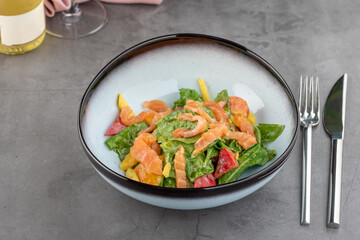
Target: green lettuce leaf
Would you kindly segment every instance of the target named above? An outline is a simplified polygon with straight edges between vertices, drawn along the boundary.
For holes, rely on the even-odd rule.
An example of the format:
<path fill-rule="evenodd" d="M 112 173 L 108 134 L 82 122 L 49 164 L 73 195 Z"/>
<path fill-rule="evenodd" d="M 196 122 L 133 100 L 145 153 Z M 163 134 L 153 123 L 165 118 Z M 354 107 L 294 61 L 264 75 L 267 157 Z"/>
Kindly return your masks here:
<path fill-rule="evenodd" d="M 243 151 L 243 147 L 235 140 L 231 139 L 227 140 L 223 139 L 219 139 L 214 142 L 216 144 L 213 146 L 219 150 L 225 148 L 232 151 L 237 152 L 241 152 Z M 211 146 L 210 144 L 209 146 Z"/>
<path fill-rule="evenodd" d="M 268 161 L 272 160 L 276 155 L 277 154 L 276 150 L 272 150 L 267 148 L 263 148 L 268 152 L 268 156 L 269 160 Z"/>
<path fill-rule="evenodd" d="M 208 151 L 208 154 L 202 153 L 196 156 L 193 156 L 192 153 L 194 149 L 194 144 L 187 144 L 183 142 L 171 140 L 167 140 L 160 145 L 165 155 L 164 163 L 165 165 L 168 161 L 171 165 L 171 169 L 169 175 L 169 177 L 175 178 L 174 157 L 178 150 L 178 146 L 181 145 L 184 147 L 185 152 L 184 154 L 186 162 L 185 169 L 189 182 L 193 183 L 196 179 L 206 173 L 211 173 L 214 171 L 214 167 L 211 161 L 211 157 L 216 155 L 216 149 Z"/>
<path fill-rule="evenodd" d="M 231 117 L 230 106 L 228 92 L 225 88 L 225 90 L 223 90 L 219 93 L 217 95 L 215 99 L 214 98 L 214 102 L 225 101 L 227 102 L 223 109 L 227 114 L 231 122 Z M 230 130 L 233 131 L 234 131 L 233 125 L 231 124 L 230 125 Z"/>
<path fill-rule="evenodd" d="M 178 110 L 173 112 L 172 112 L 169 114 L 168 114 L 162 118 L 158 121 L 156 123 L 156 127 L 158 127 L 167 123 L 167 122 L 171 122 L 172 121 L 177 120 L 179 114 L 182 113 L 191 113 L 191 111 L 185 110 Z"/>
<path fill-rule="evenodd" d="M 214 102 L 224 101 L 228 102 L 227 103 L 224 107 L 225 112 L 229 115 L 230 118 L 230 106 L 228 92 L 227 90 L 222 90 L 221 92 L 217 94 L 216 99 L 215 97 Z"/>
<path fill-rule="evenodd" d="M 256 165 L 263 165 L 267 163 L 270 159 L 270 153 L 260 145 L 256 144 L 251 147 L 242 153 L 238 158 L 239 166 L 233 169 L 226 173 L 218 179 L 218 185 L 223 184 L 235 181 L 239 178 L 244 171 L 250 167 Z"/>
<path fill-rule="evenodd" d="M 125 128 L 125 129 L 121 131 L 116 135 L 106 140 L 105 143 L 108 147 L 111 150 L 117 153 L 121 162 L 130 151 L 130 147 L 132 147 L 135 139 L 140 131 L 146 129 L 148 125 L 144 122 L 140 122 L 142 123 L 135 124 Z"/>
<path fill-rule="evenodd" d="M 285 125 L 274 124 L 270 124 L 260 123 L 258 126 L 259 129 L 261 133 L 261 141 L 264 142 L 270 142 L 275 140 L 280 136 L 283 131 L 285 127 Z"/>
<path fill-rule="evenodd" d="M 185 144 L 187 143 L 171 140 L 167 140 L 160 144 L 160 146 L 164 153 L 164 165 L 169 162 L 171 165 L 171 169 L 169 175 L 169 177 L 175 178 L 174 158 L 175 155 L 178 150 L 178 146 L 181 145 L 184 147 L 185 153 L 185 157 L 190 154 L 191 154 L 194 149 L 194 148 L 193 144 Z"/>
<path fill-rule="evenodd" d="M 258 144 L 261 144 L 261 132 L 259 128 L 255 126 L 253 126 L 255 136 Z"/>
<path fill-rule="evenodd" d="M 210 109 L 199 104 L 199 105 L 211 118 L 215 118 L 215 115 L 214 114 Z"/>
<path fill-rule="evenodd" d="M 173 131 L 180 128 L 183 129 L 192 129 L 196 127 L 197 122 L 186 121 L 182 121 L 174 120 L 176 121 L 169 122 L 166 124 L 160 125 L 153 134 L 157 136 L 158 140 L 158 142 L 163 142 L 167 140 L 174 140 L 181 141 L 185 143 L 195 143 L 200 137 L 200 135 L 189 138 L 175 138 L 173 135 Z"/>
<path fill-rule="evenodd" d="M 203 99 L 201 95 L 195 90 L 191 89 L 182 88 L 178 91 L 180 91 L 180 99 L 179 99 L 174 102 L 174 106 L 173 109 L 175 109 L 177 107 L 182 107 L 186 104 L 186 100 L 191 99 L 195 101 L 198 101 L 203 102 Z"/>
<path fill-rule="evenodd" d="M 172 135 L 173 131 L 174 131 L 179 128 L 188 129 L 192 129 L 196 127 L 197 122 L 185 121 L 181 121 L 177 120 L 177 118 L 180 113 L 185 113 L 190 111 L 184 110 L 179 110 L 171 113 L 167 115 L 157 122 L 156 123 L 157 127 L 154 131 L 153 133 L 158 139 L 159 144 L 168 140 L 173 140 L 185 143 L 187 144 L 194 143 L 201 137 L 200 135 L 189 138 L 177 138 Z"/>
<path fill-rule="evenodd" d="M 206 173 L 210 173 L 214 172 L 214 165 L 213 165 L 209 155 L 207 158 L 205 153 L 201 153 L 200 155 L 194 156 L 186 154 L 185 156 L 186 162 L 186 173 L 189 181 L 192 183 L 199 177 L 200 177 Z M 210 153 L 211 155 L 214 153 Z"/>
<path fill-rule="evenodd" d="M 176 182 L 175 178 L 171 177 L 167 177 L 169 178 L 165 178 L 163 181 L 163 186 L 166 187 L 172 188 L 176 188 Z"/>

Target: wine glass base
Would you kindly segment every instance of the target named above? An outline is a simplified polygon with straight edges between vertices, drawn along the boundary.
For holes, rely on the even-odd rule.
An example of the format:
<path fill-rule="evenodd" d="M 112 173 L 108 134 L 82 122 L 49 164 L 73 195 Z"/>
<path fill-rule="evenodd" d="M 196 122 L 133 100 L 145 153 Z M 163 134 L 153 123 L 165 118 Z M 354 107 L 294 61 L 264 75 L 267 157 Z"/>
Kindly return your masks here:
<path fill-rule="evenodd" d="M 108 16 L 106 10 L 102 4 L 96 0 L 92 0 L 87 2 L 81 3 L 76 10 L 72 9 L 68 11 L 65 11 L 56 13 L 54 17 L 48 18 L 46 19 L 46 23 L 47 33 L 53 36 L 61 38 L 70 39 L 76 39 L 90 35 L 98 31 L 103 27 L 104 27 L 108 20 Z"/>

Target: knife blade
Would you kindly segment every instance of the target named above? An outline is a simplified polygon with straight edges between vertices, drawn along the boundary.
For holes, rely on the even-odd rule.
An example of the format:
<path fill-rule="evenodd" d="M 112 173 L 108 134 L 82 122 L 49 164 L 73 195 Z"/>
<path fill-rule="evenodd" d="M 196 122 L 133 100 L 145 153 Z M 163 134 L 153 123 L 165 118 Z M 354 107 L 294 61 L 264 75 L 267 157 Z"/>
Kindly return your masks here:
<path fill-rule="evenodd" d="M 325 129 L 331 137 L 331 148 L 330 163 L 329 186 L 328 206 L 327 227 L 332 228 L 339 228 L 340 224 L 340 209 L 341 187 L 342 160 L 343 150 L 343 144 L 345 124 L 346 95 L 347 87 L 347 74 L 345 73 L 334 85 L 329 94 L 325 103 L 323 119 L 323 124 Z"/>

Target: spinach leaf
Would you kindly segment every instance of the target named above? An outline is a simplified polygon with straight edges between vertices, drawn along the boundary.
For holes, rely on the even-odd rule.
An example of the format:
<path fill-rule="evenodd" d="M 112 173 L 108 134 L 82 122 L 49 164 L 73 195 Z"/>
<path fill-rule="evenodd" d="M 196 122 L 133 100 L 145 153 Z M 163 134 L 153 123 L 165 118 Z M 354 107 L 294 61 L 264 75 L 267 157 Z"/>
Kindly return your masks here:
<path fill-rule="evenodd" d="M 215 116 L 213 112 L 208 108 L 203 106 L 200 104 L 199 105 L 211 118 L 215 118 Z"/>
<path fill-rule="evenodd" d="M 178 150 L 178 146 L 181 145 L 184 147 L 185 152 L 184 154 L 186 162 L 185 168 L 186 170 L 187 176 L 190 182 L 193 182 L 199 177 L 206 173 L 211 173 L 214 171 L 214 167 L 212 163 L 210 158 L 215 155 L 215 150 L 207 154 L 203 153 L 193 157 L 192 153 L 194 149 L 194 145 L 172 140 L 167 140 L 160 145 L 165 155 L 165 164 L 170 161 L 171 167 L 171 171 L 170 169 L 169 177 L 175 178 L 174 157 Z"/>
<path fill-rule="evenodd" d="M 167 177 L 169 178 L 165 178 L 163 181 L 163 186 L 166 187 L 172 188 L 176 188 L 176 180 L 172 177 Z"/>
<path fill-rule="evenodd" d="M 276 155 L 277 154 L 276 150 L 271 150 L 267 148 L 263 148 L 268 152 L 268 155 L 269 161 L 273 159 Z"/>
<path fill-rule="evenodd" d="M 192 144 L 185 144 L 187 143 L 171 140 L 167 140 L 160 144 L 160 146 L 164 152 L 167 152 L 171 154 L 175 155 L 178 150 L 178 146 L 181 145 L 184 147 L 185 153 L 189 153 L 191 154 L 194 149 L 194 145 Z"/>
<path fill-rule="evenodd" d="M 157 122 L 156 123 L 157 127 L 154 131 L 153 134 L 158 137 L 158 142 L 161 143 L 167 140 L 173 140 L 185 143 L 187 144 L 194 143 L 202 136 L 198 135 L 190 138 L 178 138 L 174 137 L 172 133 L 177 129 L 179 128 L 186 129 L 192 129 L 196 127 L 197 123 L 198 122 L 184 121 L 178 121 L 177 118 L 180 113 L 186 113 L 191 111 L 183 110 L 179 110 L 171 113 L 167 115 Z"/>
<path fill-rule="evenodd" d="M 228 145 L 227 147 L 225 139 L 220 139 L 216 140 L 211 144 L 207 147 L 212 147 L 213 145 L 216 149 L 220 150 L 224 148 L 228 148 Z"/>
<path fill-rule="evenodd" d="M 174 102 L 174 106 L 173 109 L 175 109 L 177 107 L 182 107 L 186 104 L 186 100 L 191 99 L 195 101 L 198 101 L 203 102 L 203 99 L 201 95 L 195 90 L 191 89 L 182 88 L 178 91 L 180 91 L 180 99 L 179 99 Z"/>
<path fill-rule="evenodd" d="M 175 178 L 174 158 L 175 155 L 178 150 L 178 146 L 181 145 L 183 146 L 186 154 L 184 155 L 190 155 L 194 149 L 194 148 L 193 144 L 187 144 L 182 142 L 176 141 L 167 140 L 160 144 L 160 146 L 164 153 L 165 158 L 164 159 L 164 164 L 168 163 L 168 161 L 171 165 L 171 168 L 169 173 L 169 177 L 171 177 Z"/>
<path fill-rule="evenodd" d="M 212 148 L 207 148 L 206 154 L 206 158 L 205 161 L 209 161 L 207 160 L 213 161 L 210 159 L 214 158 L 218 158 L 219 154 L 219 150 L 216 149 L 216 147 L 210 147 Z"/>
<path fill-rule="evenodd" d="M 142 123 L 135 124 L 127 127 L 116 135 L 106 140 L 105 143 L 108 147 L 111 150 L 117 153 L 118 155 L 121 162 L 130 151 L 130 147 L 132 147 L 135 139 L 140 131 L 146 129 L 148 125 L 144 122 L 140 122 Z"/>
<path fill-rule="evenodd" d="M 235 140 L 230 140 L 230 142 L 228 146 L 228 149 L 232 151 L 238 152 L 242 152 L 244 148 L 234 139 Z"/>
<path fill-rule="evenodd" d="M 186 164 L 186 173 L 189 180 L 192 184 L 198 177 L 200 177 L 206 173 L 210 173 L 214 172 L 214 166 L 209 158 L 206 157 L 205 153 L 202 153 L 196 156 L 186 155 L 185 154 Z"/>
<path fill-rule="evenodd" d="M 158 140 L 159 143 L 163 142 L 167 140 L 174 140 L 181 141 L 185 143 L 194 143 L 201 137 L 200 135 L 189 138 L 174 138 L 173 133 L 176 129 L 180 128 L 185 129 L 192 129 L 196 127 L 197 122 L 185 121 L 181 121 L 175 120 L 162 125 L 161 125 L 152 133 L 157 136 Z"/>
<path fill-rule="evenodd" d="M 228 103 L 224 106 L 225 113 L 226 112 L 229 116 L 230 119 L 230 108 L 228 92 L 227 90 L 222 90 L 221 92 L 217 94 L 216 99 L 215 97 L 214 102 L 225 101 Z"/>
<path fill-rule="evenodd" d="M 227 140 L 223 139 L 219 139 L 214 142 L 216 144 L 215 147 L 219 150 L 225 148 L 232 151 L 237 152 L 241 152 L 243 151 L 243 147 L 239 144 L 238 144 L 236 140 L 231 139 Z"/>
<path fill-rule="evenodd" d="M 238 160 L 239 164 L 239 166 L 234 169 L 233 169 L 226 173 L 218 179 L 218 185 L 223 184 L 231 182 L 236 181 L 245 170 L 252 166 L 257 165 L 263 165 L 267 163 L 270 159 L 269 152 L 262 147 L 261 145 L 257 144 L 255 144 L 255 145 L 248 149 L 242 154 L 241 155 Z"/>
<path fill-rule="evenodd" d="M 230 106 L 228 92 L 225 88 L 225 90 L 223 90 L 219 93 L 217 95 L 215 99 L 214 98 L 214 102 L 225 101 L 227 102 L 223 109 L 227 114 L 230 120 L 230 124 L 232 119 L 231 117 Z M 230 130 L 233 131 L 234 131 L 233 125 L 231 123 L 230 125 Z"/>
<path fill-rule="evenodd" d="M 182 113 L 191 113 L 191 111 L 185 110 L 178 110 L 173 112 L 169 114 L 168 114 L 162 118 L 158 121 L 156 123 L 156 127 L 158 127 L 167 123 L 167 122 L 171 122 L 172 121 L 177 120 L 179 114 Z"/>
<path fill-rule="evenodd" d="M 253 126 L 255 136 L 258 144 L 261 144 L 261 132 L 259 128 L 255 126 Z"/>
<path fill-rule="evenodd" d="M 261 136 L 261 141 L 264 142 L 270 142 L 275 140 L 280 136 L 283 131 L 285 127 L 285 125 L 271 124 L 260 123 L 258 126 L 259 130 L 260 128 Z"/>

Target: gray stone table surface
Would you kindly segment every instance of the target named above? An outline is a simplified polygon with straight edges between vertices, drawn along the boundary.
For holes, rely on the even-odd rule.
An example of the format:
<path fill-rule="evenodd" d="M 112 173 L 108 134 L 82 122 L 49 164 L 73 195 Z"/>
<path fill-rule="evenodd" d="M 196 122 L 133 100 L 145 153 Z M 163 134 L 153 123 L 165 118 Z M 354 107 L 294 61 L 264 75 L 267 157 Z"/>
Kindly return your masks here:
<path fill-rule="evenodd" d="M 358 78 L 360 74 L 360 0 L 327 0 L 303 1 L 275 0 L 271 1 L 249 0 L 239 1 L 165 0 L 160 6 L 104 4 L 109 13 L 109 21 L 105 28 L 91 36 L 76 40 L 63 40 L 48 36 L 40 47 L 34 51 L 20 56 L 0 55 L 0 239 L 8 240 L 37 239 L 209 239 L 360 239 L 360 190 L 359 145 L 360 127 L 358 123 L 360 110 L 358 96 L 360 89 Z M 341 228 L 336 230 L 326 228 L 327 196 L 330 147 L 330 140 L 321 124 L 313 132 L 313 151 L 311 225 L 306 227 L 299 225 L 302 148 L 300 137 L 291 156 L 280 173 L 262 189 L 245 198 L 227 205 L 206 210 L 188 211 L 171 210 L 151 206 L 133 199 L 114 189 L 97 174 L 88 161 L 79 141 L 76 124 L 79 104 L 84 91 L 97 73 L 105 64 L 122 51 L 144 40 L 161 35 L 178 32 L 191 32 L 208 34 L 226 38 L 242 44 L 268 60 L 283 75 L 296 97 L 300 74 L 316 75 L 320 77 L 322 107 L 333 84 L 345 71 L 349 76 L 341 210 Z"/>

